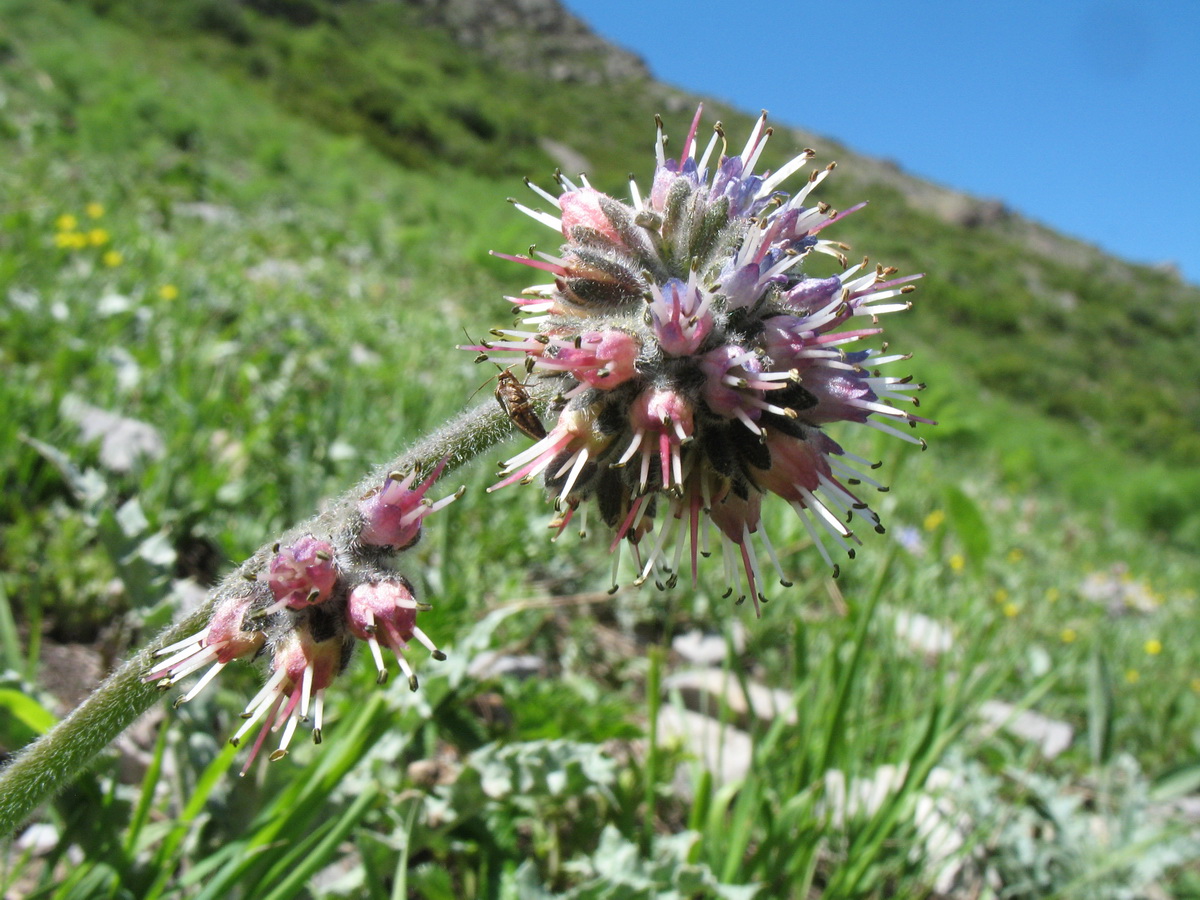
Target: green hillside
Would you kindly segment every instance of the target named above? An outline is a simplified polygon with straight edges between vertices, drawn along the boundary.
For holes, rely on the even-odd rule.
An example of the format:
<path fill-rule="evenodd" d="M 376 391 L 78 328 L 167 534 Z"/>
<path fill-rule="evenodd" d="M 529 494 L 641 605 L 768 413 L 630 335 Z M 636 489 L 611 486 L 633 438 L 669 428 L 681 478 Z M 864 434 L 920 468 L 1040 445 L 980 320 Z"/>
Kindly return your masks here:
<path fill-rule="evenodd" d="M 777 163 L 808 143 L 844 167 L 822 196 L 838 208 L 867 199 L 871 205 L 846 223 L 842 239 L 905 271 L 925 271 L 921 314 L 891 326 L 900 340 L 954 366 L 956 384 L 975 383 L 969 393 L 1011 401 L 1033 429 L 1010 438 L 981 423 L 961 440 L 1003 448 L 1009 471 L 1031 466 L 1024 450 L 1046 421 L 1064 427 L 1063 441 L 1089 444 L 1085 458 L 1048 461 L 1036 450 L 1032 475 L 1054 481 L 1065 468 L 1084 480 L 1074 497 L 1085 502 L 1099 483 L 1132 523 L 1193 543 L 1200 539 L 1200 480 L 1193 473 L 1200 460 L 1200 392 L 1187 389 L 1200 369 L 1200 290 L 1150 268 L 1127 265 L 1006 214 L 971 216 L 971 201 L 925 186 L 818 138 L 799 133 L 771 145 Z M 445 32 L 421 26 L 427 8 L 409 3 L 281 3 L 191 2 L 163 5 L 151 0 L 107 0 L 88 4 L 107 19 L 124 25 L 173 60 L 188 60 L 301 119 L 339 135 L 356 136 L 403 168 L 454 182 L 468 173 L 499 180 L 505 193 L 523 195 L 519 177 L 540 177 L 565 162 L 561 148 L 584 161 L 594 184 L 623 197 L 626 173 L 644 170 L 651 116 L 674 109 L 680 122 L 695 99 L 637 77 L 601 84 L 551 82 L 536 71 L 514 70 L 464 52 Z M 181 160 L 203 160 L 206 134 L 187 120 L 172 123 Z M 735 134 L 749 128 L 749 116 L 709 105 Z M 1137 459 L 1135 476 L 1115 486 L 1107 474 L 1124 459 Z M 536 61 L 556 39 L 547 34 L 527 54 Z M 967 203 L 947 220 L 945 205 L 957 200 Z M 547 152 L 546 137 L 560 149 L 557 159 Z"/>
<path fill-rule="evenodd" d="M 548 511 L 534 487 L 487 497 L 503 448 L 457 477 L 469 489 L 403 564 L 436 609 L 439 640 L 462 650 L 538 656 L 543 676 L 520 682 L 422 662 L 419 700 L 376 688 L 370 665 L 353 664 L 330 703 L 326 741 L 237 784 L 222 746 L 255 682 L 254 672 L 228 670 L 220 690 L 172 712 L 131 783 L 128 747 L 101 762 L 64 801 L 37 814 L 59 834 L 45 854 L 5 846 L 0 895 L 47 896 L 303 896 L 667 896 L 741 896 L 730 885 L 764 885 L 761 896 L 928 896 L 935 882 L 911 808 L 931 768 L 957 773 L 974 825 L 961 852 L 1005 878 L 1012 897 L 1138 897 L 1147 885 L 1183 898 L 1200 892 L 1194 824 L 1169 804 L 1195 793 L 1200 737 L 1195 586 L 1200 575 L 1200 290 L 1162 272 L 1125 263 L 985 205 L 921 182 L 778 122 L 769 168 L 809 145 L 840 165 L 818 195 L 840 209 L 865 199 L 870 205 L 837 225 L 837 239 L 922 279 L 913 310 L 882 323 L 926 391 L 928 454 L 856 436 L 855 453 L 884 460 L 886 536 L 871 539 L 835 584 L 786 508 L 766 513 L 795 588 L 775 591 L 760 623 L 722 599 L 717 567 L 695 592 L 624 591 L 609 600 L 604 544 L 547 540 Z M 504 296 L 522 290 L 528 274 L 488 252 L 517 253 L 554 237 L 504 203 L 562 168 L 623 199 L 630 171 L 645 185 L 653 167 L 653 115 L 681 137 L 698 99 L 633 72 L 614 78 L 600 50 L 581 52 L 563 80 L 553 78 L 553 35 L 492 34 L 496 47 L 527 41 L 529 66 L 467 48 L 424 4 L 359 0 L 0 0 L 0 605 L 0 752 L 13 752 L 64 710 L 54 696 L 78 695 L 87 672 L 59 672 L 63 646 L 80 645 L 103 670 L 178 613 L 180 579 L 206 583 L 460 409 L 494 373 L 454 346 L 511 320 Z M 681 750 L 638 743 L 659 710 L 658 680 L 680 665 L 670 639 L 692 627 L 730 629 L 736 621 L 748 632 L 726 671 L 794 693 L 796 721 L 749 716 L 755 764 L 735 791 L 700 773 L 685 793 L 672 781 Z M 974 728 L 974 709 L 991 698 L 1030 708 L 1072 726 L 1071 746 L 1052 760 L 1011 734 Z M 818 788 L 827 771 L 863 776 L 895 763 L 914 774 L 882 809 L 838 821 Z M 954 651 L 906 654 L 891 617 L 907 609 L 949 624 Z M 603 892 L 624 860 L 663 893 Z M 143 451 L 122 462 L 105 451 L 104 436 L 131 427 Z M 705 100 L 706 115 L 742 136 L 753 117 Z M 1050 808 L 1057 836 L 1023 844 L 1018 830 Z M 347 887 L 305 886 L 340 864 Z M 1088 843 L 1098 821 L 1112 832 L 1100 852 Z"/>

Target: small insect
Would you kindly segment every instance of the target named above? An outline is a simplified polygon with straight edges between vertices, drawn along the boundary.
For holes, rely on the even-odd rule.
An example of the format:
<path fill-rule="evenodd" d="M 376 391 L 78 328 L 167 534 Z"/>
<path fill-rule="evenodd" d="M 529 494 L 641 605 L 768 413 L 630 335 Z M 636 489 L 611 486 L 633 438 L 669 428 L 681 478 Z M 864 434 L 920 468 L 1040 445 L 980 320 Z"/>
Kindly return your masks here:
<path fill-rule="evenodd" d="M 531 438 L 539 440 L 548 436 L 544 426 L 535 410 L 524 385 L 506 368 L 499 373 L 494 394 L 501 407 L 518 429 Z"/>

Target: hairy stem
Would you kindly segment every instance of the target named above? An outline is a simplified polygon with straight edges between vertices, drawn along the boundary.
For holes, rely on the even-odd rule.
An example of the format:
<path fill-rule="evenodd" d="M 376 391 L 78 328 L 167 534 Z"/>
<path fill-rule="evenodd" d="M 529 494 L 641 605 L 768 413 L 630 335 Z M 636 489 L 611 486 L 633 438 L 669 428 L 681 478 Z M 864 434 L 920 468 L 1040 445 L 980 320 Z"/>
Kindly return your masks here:
<path fill-rule="evenodd" d="M 372 473 L 320 513 L 282 536 L 267 541 L 252 557 L 211 590 L 203 605 L 187 618 L 165 630 L 103 682 L 80 706 L 43 736 L 23 749 L 0 772 L 0 837 L 11 834 L 38 805 L 77 776 L 104 747 L 130 725 L 162 695 L 157 686 L 142 682 L 156 650 L 195 633 L 206 625 L 216 602 L 239 588 L 247 574 L 263 567 L 278 539 L 288 540 L 288 535 L 333 528 L 351 514 L 364 490 L 377 485 L 390 472 L 417 469 L 427 472 L 445 457 L 449 460 L 443 475 L 465 464 L 514 431 L 505 413 L 489 400 L 467 411 Z M 530 392 L 543 402 L 548 391 L 535 388 Z"/>

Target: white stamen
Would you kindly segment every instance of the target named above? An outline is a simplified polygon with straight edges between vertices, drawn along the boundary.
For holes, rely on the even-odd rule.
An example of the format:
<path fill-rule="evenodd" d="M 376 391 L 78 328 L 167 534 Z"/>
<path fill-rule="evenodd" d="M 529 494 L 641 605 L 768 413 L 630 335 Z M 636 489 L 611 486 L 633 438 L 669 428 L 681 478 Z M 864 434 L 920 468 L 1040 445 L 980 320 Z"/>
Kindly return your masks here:
<path fill-rule="evenodd" d="M 313 665 L 309 664 L 305 668 L 302 678 L 300 708 L 300 716 L 306 719 L 308 718 L 308 711 L 314 674 L 314 669 Z"/>
<path fill-rule="evenodd" d="M 868 418 L 865 424 L 882 432 L 899 438 L 907 442 L 919 445 L 924 445 L 924 441 L 918 438 L 913 435 L 880 421 Z"/>
<path fill-rule="evenodd" d="M 745 146 L 739 155 L 744 162 L 748 161 L 754 151 L 758 148 L 760 135 L 761 135 L 766 121 L 766 112 L 763 111 L 752 130 Z M 748 164 L 743 167 L 742 177 L 747 176 L 752 170 Z M 757 153 L 754 158 L 757 159 Z"/>
<path fill-rule="evenodd" d="M 629 180 L 630 190 L 630 194 L 633 208 L 639 213 L 644 211 L 644 207 L 641 195 L 635 179 L 631 176 Z"/>
<path fill-rule="evenodd" d="M 698 163 L 698 171 L 703 172 L 707 165 L 721 135 L 715 128 L 714 131 L 706 148 Z"/>
<path fill-rule="evenodd" d="M 526 186 L 536 193 L 556 208 L 561 209 L 561 204 L 558 198 L 546 191 L 536 184 L 527 180 Z"/>
<path fill-rule="evenodd" d="M 386 672 L 386 667 L 383 660 L 379 642 L 374 636 L 367 639 L 369 647 L 378 672 L 381 675 Z"/>
<path fill-rule="evenodd" d="M 832 568 L 836 567 L 810 519 L 809 511 L 797 501 L 790 503 L 825 563 Z"/>
<path fill-rule="evenodd" d="M 282 735 L 277 752 L 286 753 L 288 747 L 294 734 L 300 718 L 294 713 L 288 717 L 287 724 Z"/>
<path fill-rule="evenodd" d="M 181 698 L 180 703 L 188 702 L 200 693 L 218 674 L 225 667 L 226 663 L 218 662 L 213 665 L 187 693 Z"/>
<path fill-rule="evenodd" d="M 577 453 L 575 462 L 561 492 L 561 496 L 569 496 L 580 474 L 583 470 L 589 458 L 588 448 L 584 447 Z"/>
<path fill-rule="evenodd" d="M 532 209 L 518 202 L 512 204 L 516 209 L 537 221 L 549 227 L 558 231 L 562 231 L 562 222 L 560 218 L 541 211 Z"/>
<path fill-rule="evenodd" d="M 249 714 L 255 707 L 259 706 L 267 699 L 278 692 L 279 688 L 287 677 L 287 672 L 283 668 L 276 670 L 255 696 L 247 705 L 242 715 Z"/>
<path fill-rule="evenodd" d="M 154 652 L 153 657 L 158 658 L 170 654 L 185 647 L 189 647 L 194 644 L 203 644 L 207 631 L 196 634 L 177 642 L 164 647 Z"/>
<path fill-rule="evenodd" d="M 805 150 L 802 154 L 792 159 L 764 181 L 757 195 L 759 199 L 768 197 L 777 189 L 782 182 L 801 169 L 816 155 L 812 150 Z"/>

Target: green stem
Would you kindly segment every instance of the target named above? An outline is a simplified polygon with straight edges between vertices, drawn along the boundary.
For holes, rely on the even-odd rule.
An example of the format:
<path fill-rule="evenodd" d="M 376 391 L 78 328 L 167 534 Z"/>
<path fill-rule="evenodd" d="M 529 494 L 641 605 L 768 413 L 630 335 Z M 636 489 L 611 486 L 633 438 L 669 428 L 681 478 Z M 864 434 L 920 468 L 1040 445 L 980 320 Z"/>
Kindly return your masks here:
<path fill-rule="evenodd" d="M 0 837 L 11 834 L 41 802 L 68 784 L 104 748 L 162 695 L 156 686 L 142 682 L 156 650 L 200 631 L 207 623 L 215 603 L 226 593 L 236 590 L 248 569 L 260 567 L 269 557 L 276 538 L 264 544 L 244 565 L 227 576 L 192 615 L 163 631 L 153 641 L 106 679 L 82 704 L 46 734 L 19 752 L 0 772 Z M 352 513 L 365 490 L 378 484 L 388 472 L 418 469 L 428 472 L 443 458 L 450 458 L 444 475 L 465 464 L 513 432 L 511 423 L 495 403 L 488 401 L 460 414 L 457 418 L 378 469 L 332 504 L 326 511 L 294 529 L 290 533 L 334 527 Z M 549 390 L 534 390 L 538 400 L 544 403 Z"/>

